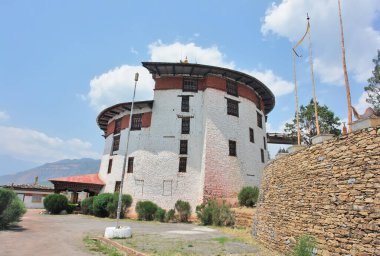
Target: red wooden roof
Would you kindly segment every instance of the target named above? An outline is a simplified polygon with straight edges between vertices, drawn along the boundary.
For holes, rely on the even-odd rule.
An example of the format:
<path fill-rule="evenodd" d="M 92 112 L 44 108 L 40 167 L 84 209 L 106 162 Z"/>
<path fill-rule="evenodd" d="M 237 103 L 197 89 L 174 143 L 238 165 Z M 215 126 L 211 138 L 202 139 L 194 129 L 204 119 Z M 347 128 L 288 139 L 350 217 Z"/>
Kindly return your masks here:
<path fill-rule="evenodd" d="M 106 184 L 98 177 L 98 174 L 89 174 L 85 175 L 73 176 L 57 178 L 49 179 L 49 181 L 54 182 L 67 182 L 76 183 L 93 184 L 102 185 Z"/>

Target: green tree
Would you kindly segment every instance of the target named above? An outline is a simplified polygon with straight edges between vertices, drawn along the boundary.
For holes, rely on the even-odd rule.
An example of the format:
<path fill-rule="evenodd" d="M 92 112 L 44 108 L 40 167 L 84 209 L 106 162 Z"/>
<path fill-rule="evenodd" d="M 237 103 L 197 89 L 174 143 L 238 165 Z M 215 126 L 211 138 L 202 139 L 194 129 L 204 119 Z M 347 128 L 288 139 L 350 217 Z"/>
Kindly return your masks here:
<path fill-rule="evenodd" d="M 311 138 L 317 134 L 315 118 L 314 104 L 312 98 L 307 106 L 301 105 L 299 113 L 299 118 L 300 126 L 302 141 L 310 146 L 311 142 Z M 336 135 L 340 135 L 342 133 L 338 127 L 340 124 L 340 120 L 326 105 L 320 106 L 318 102 L 317 103 L 318 115 L 319 119 L 320 133 L 327 133 Z M 296 119 L 295 117 L 291 123 L 286 123 L 284 131 L 292 134 L 297 137 L 297 130 Z"/>
<path fill-rule="evenodd" d="M 377 59 L 373 59 L 373 63 L 375 64 L 374 70 L 372 72 L 373 76 L 368 79 L 368 84 L 369 85 L 364 88 L 368 95 L 368 97 L 366 100 L 366 102 L 370 103 L 373 107 L 376 112 L 380 112 L 380 50 L 378 50 Z"/>

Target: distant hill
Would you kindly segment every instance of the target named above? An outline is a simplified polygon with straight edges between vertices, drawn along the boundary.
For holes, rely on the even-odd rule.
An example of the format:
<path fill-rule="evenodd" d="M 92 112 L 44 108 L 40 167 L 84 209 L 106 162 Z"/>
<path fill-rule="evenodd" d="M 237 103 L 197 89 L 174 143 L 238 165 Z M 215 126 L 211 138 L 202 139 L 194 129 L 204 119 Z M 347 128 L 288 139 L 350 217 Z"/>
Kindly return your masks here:
<path fill-rule="evenodd" d="M 13 174 L 0 176 L 0 185 L 11 184 L 9 183 L 22 184 L 33 183 L 37 175 L 39 178 L 39 184 L 46 185 L 52 185 L 48 180 L 48 179 L 68 176 L 72 176 L 85 174 L 96 173 L 99 171 L 100 164 L 100 160 L 86 158 L 80 159 L 66 159 L 51 163 L 47 163 L 40 166 Z"/>

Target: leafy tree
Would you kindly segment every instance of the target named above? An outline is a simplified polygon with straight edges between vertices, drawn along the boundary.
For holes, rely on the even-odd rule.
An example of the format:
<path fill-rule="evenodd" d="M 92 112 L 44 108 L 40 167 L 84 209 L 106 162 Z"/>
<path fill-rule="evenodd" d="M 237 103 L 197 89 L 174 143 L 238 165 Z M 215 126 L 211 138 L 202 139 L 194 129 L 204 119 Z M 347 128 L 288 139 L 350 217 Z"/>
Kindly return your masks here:
<path fill-rule="evenodd" d="M 378 50 L 378 52 L 377 59 L 373 59 L 373 63 L 375 64 L 374 70 L 372 72 L 373 76 L 371 77 L 367 80 L 369 84 L 364 88 L 368 95 L 368 97 L 366 100 L 366 102 L 370 103 L 373 107 L 376 112 L 380 112 L 380 50 Z"/>
<path fill-rule="evenodd" d="M 22 216 L 26 211 L 25 205 L 24 204 L 17 196 L 13 191 L 6 189 L 0 188 L 0 230 L 3 229 L 7 228 L 8 226 L 14 222 L 19 222 Z"/>
<path fill-rule="evenodd" d="M 317 134 L 315 118 L 314 103 L 312 99 L 311 99 L 309 104 L 306 106 L 301 105 L 299 113 L 299 118 L 301 134 L 303 142 L 309 145 L 311 144 L 311 138 Z M 318 102 L 317 103 L 318 115 L 319 119 L 320 133 L 327 133 L 336 135 L 340 135 L 341 133 L 340 129 L 337 128 L 340 124 L 340 120 L 326 105 L 320 106 Z M 286 123 L 284 131 L 289 132 L 295 136 L 297 135 L 297 129 L 296 116 L 291 123 Z"/>

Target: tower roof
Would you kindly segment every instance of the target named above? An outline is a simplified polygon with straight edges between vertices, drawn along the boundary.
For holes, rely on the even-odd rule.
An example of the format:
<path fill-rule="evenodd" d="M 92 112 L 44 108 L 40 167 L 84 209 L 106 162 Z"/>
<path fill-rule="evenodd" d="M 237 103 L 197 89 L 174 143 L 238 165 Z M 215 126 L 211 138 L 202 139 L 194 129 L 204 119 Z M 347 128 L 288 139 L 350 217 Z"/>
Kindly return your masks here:
<path fill-rule="evenodd" d="M 254 77 L 244 73 L 238 71 L 220 67 L 206 65 L 200 64 L 186 63 L 152 62 L 142 62 L 143 66 L 148 69 L 151 74 L 161 76 L 188 76 L 203 77 L 211 74 L 228 78 L 237 82 L 242 83 L 250 87 L 256 91 L 262 99 L 264 104 L 265 112 L 267 114 L 274 108 L 275 104 L 275 97 L 271 90 L 263 83 Z"/>

